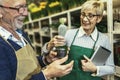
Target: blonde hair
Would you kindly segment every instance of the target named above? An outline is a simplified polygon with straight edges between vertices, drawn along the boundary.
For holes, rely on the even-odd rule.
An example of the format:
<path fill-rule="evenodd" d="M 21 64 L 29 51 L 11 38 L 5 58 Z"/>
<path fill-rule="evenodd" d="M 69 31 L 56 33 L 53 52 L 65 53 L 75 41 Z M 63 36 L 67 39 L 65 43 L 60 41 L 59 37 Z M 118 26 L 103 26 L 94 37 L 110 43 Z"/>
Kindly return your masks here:
<path fill-rule="evenodd" d="M 5 4 L 3 3 L 10 1 L 8 0 L 0 0 L 0 4 Z"/>
<path fill-rule="evenodd" d="M 97 15 L 103 16 L 101 15 L 103 15 L 104 7 L 104 3 L 100 1 L 88 0 L 90 1 L 87 1 L 82 5 L 81 12 L 84 12 L 86 10 L 95 10 Z"/>

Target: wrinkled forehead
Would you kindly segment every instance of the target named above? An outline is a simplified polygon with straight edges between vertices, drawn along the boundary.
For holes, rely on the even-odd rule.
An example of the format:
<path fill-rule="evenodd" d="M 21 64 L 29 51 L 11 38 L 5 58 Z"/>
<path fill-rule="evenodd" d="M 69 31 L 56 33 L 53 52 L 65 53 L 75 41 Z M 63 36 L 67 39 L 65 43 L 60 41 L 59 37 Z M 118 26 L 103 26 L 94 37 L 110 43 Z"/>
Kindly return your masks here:
<path fill-rule="evenodd" d="M 87 8 L 89 7 L 82 9 L 81 12 L 90 13 L 97 14 L 97 10 L 94 8 Z"/>
<path fill-rule="evenodd" d="M 6 6 L 14 6 L 12 7 L 17 6 L 22 4 L 26 4 L 26 0 L 3 0 L 3 5 Z"/>
<path fill-rule="evenodd" d="M 91 14 L 97 14 L 96 11 L 97 10 L 89 9 L 90 10 L 86 9 L 82 11 L 79 13 Z"/>

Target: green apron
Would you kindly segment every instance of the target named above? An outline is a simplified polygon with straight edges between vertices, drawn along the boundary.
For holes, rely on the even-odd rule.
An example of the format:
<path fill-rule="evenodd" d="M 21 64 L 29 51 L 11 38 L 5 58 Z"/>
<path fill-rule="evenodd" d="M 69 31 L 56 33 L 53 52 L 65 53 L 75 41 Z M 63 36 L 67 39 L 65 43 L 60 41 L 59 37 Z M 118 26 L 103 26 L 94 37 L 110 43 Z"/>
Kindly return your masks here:
<path fill-rule="evenodd" d="M 85 55 L 90 58 L 92 55 L 94 51 L 94 48 L 98 39 L 99 34 L 97 35 L 97 39 L 94 44 L 93 49 L 82 47 L 74 45 L 73 44 L 76 36 L 79 30 L 77 30 L 77 31 L 72 42 L 70 47 L 69 58 L 67 62 L 65 63 L 68 63 L 72 60 L 74 60 L 74 64 L 73 69 L 70 74 L 67 75 L 62 77 L 58 78 L 58 80 L 101 80 L 101 78 L 99 77 L 95 77 L 90 75 L 93 73 L 89 72 L 85 72 L 83 71 L 81 65 L 82 67 L 81 60 L 84 59 L 83 55 Z"/>

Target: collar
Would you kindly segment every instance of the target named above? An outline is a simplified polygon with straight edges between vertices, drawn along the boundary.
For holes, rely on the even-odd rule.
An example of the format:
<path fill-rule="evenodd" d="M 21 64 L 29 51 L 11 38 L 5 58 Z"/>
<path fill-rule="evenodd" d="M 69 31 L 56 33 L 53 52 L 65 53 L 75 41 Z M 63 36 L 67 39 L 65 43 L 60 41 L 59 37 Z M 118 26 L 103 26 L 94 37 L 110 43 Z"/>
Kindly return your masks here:
<path fill-rule="evenodd" d="M 97 28 L 95 27 L 94 31 L 89 35 L 92 37 L 93 40 L 94 38 L 95 42 L 97 40 L 97 36 L 98 32 Z M 82 27 L 79 28 L 78 37 L 81 37 L 86 35 L 86 33 L 83 29 Z"/>
<path fill-rule="evenodd" d="M 8 31 L 2 27 L 0 25 L 0 35 L 7 40 L 12 34 Z"/>
<path fill-rule="evenodd" d="M 0 25 L 0 35 L 7 40 L 8 38 L 9 40 L 9 37 L 13 36 L 11 33 L 2 27 Z M 20 33 L 16 31 L 18 35 L 22 36 L 22 34 L 20 34 Z"/>

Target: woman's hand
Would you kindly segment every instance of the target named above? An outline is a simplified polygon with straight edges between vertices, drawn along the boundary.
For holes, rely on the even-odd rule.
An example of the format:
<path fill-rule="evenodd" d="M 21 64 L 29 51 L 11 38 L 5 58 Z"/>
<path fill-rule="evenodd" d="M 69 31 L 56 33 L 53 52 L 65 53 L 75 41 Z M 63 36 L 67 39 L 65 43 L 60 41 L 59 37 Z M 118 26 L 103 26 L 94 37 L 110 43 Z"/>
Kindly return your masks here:
<path fill-rule="evenodd" d="M 48 50 L 50 51 L 53 47 L 60 46 L 65 44 L 65 40 L 64 37 L 58 35 L 54 37 L 48 42 L 47 49 Z"/>
<path fill-rule="evenodd" d="M 52 49 L 49 54 L 45 56 L 46 59 L 48 63 L 50 63 L 54 61 L 60 59 L 57 57 L 57 53 L 58 54 L 56 50 Z M 70 48 L 68 47 L 66 55 L 68 55 Z"/>
<path fill-rule="evenodd" d="M 97 70 L 97 68 L 93 63 L 88 57 L 84 55 L 85 60 L 81 60 L 82 66 L 83 71 L 90 72 L 96 72 Z"/>

